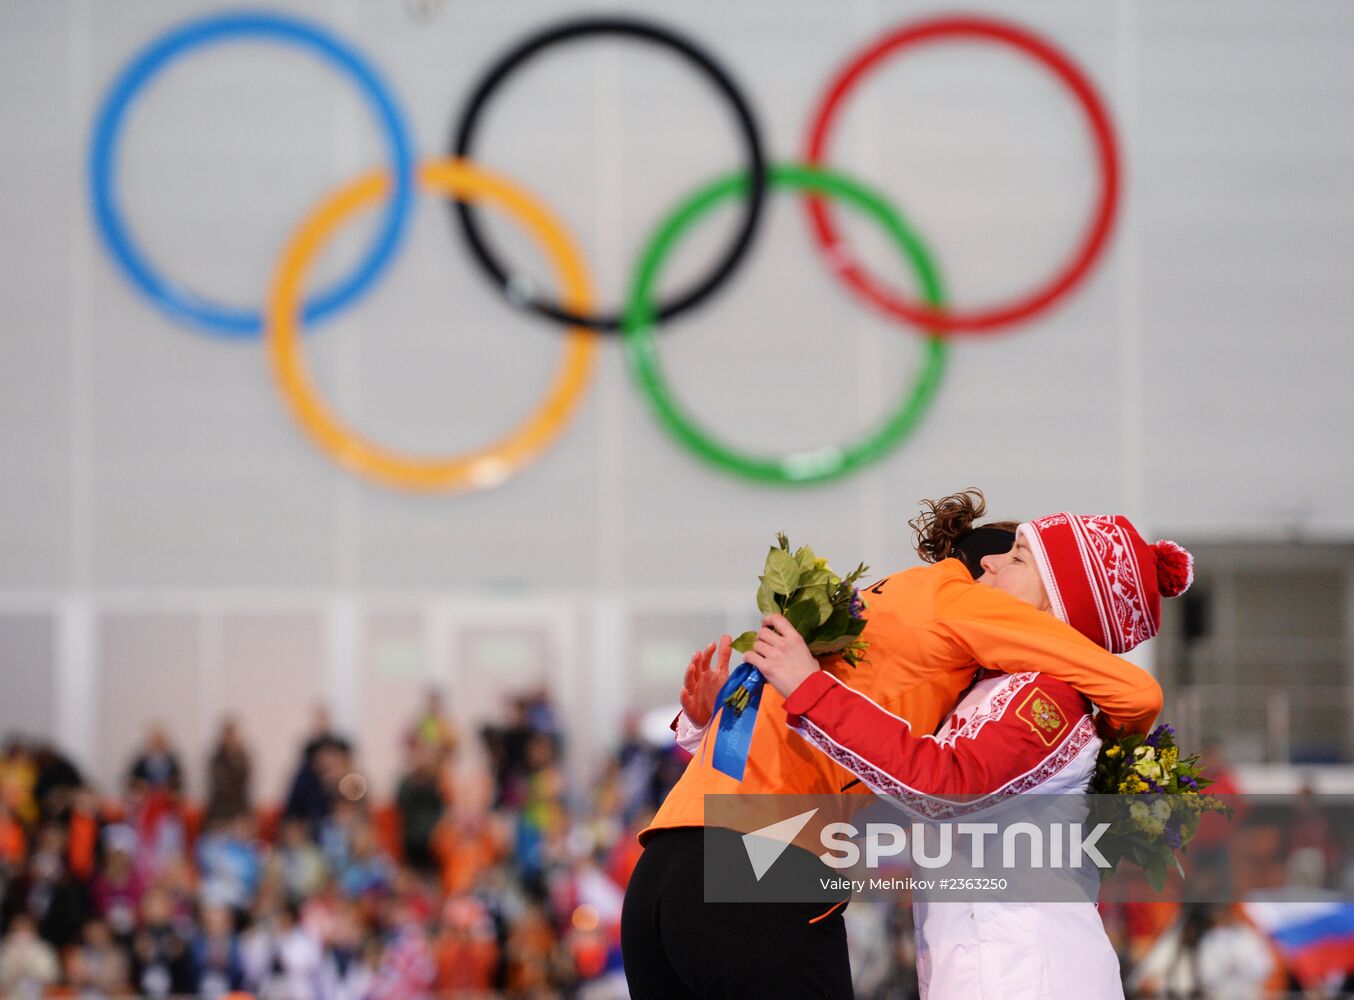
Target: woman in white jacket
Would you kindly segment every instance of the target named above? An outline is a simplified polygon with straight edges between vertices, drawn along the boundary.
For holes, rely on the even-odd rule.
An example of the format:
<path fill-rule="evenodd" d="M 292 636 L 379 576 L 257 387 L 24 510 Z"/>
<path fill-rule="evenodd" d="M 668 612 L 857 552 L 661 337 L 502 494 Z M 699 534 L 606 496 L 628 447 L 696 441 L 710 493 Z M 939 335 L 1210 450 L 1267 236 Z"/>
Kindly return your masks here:
<path fill-rule="evenodd" d="M 1039 673 L 976 672 L 974 682 L 935 734 L 913 734 L 910 724 L 823 671 L 796 631 L 781 616 L 768 616 L 748 660 L 784 696 L 788 725 L 871 788 L 925 818 L 961 815 L 1021 793 L 1080 793 L 1088 789 L 1100 747 L 1089 703 L 1070 686 Z M 1123 1000 L 1119 964 L 1092 900 L 1074 902 L 916 902 L 918 972 L 923 998 L 993 1000 Z M 1189 557 L 1173 545 L 1163 562 L 1185 566 L 1185 579 L 1157 580 L 1154 556 L 1161 548 L 1147 545 L 1123 518 L 1086 518 L 1063 514 L 1018 526 L 1010 550 L 969 565 L 982 582 L 1022 595 L 1089 634 L 1106 635 L 1107 645 L 1128 648 L 1157 631 L 1160 594 L 1175 595 L 1188 586 Z"/>

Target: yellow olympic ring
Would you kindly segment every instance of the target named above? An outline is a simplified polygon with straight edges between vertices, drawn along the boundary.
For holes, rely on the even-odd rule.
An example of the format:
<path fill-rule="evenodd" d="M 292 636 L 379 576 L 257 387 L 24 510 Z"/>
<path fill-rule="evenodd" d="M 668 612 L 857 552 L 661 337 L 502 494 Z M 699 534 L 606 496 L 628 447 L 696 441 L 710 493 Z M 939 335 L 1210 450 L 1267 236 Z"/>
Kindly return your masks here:
<path fill-rule="evenodd" d="M 306 433 L 342 465 L 370 479 L 410 490 L 474 490 L 497 485 L 540 454 L 556 438 L 581 399 L 596 358 L 597 334 L 583 327 L 569 328 L 564 358 L 543 402 L 515 429 L 489 446 L 452 457 L 418 458 L 383 448 L 342 424 L 316 392 L 300 349 L 299 315 L 304 283 L 319 250 L 345 220 L 361 208 L 388 194 L 392 182 L 388 172 L 378 169 L 362 176 L 324 201 L 293 233 L 279 262 L 265 315 L 266 348 L 277 383 L 287 405 Z M 581 254 L 561 223 L 528 193 L 504 179 L 456 158 L 422 162 L 416 176 L 422 189 L 470 200 L 484 199 L 506 210 L 542 247 L 559 275 L 567 308 L 578 315 L 592 312 L 593 292 Z"/>

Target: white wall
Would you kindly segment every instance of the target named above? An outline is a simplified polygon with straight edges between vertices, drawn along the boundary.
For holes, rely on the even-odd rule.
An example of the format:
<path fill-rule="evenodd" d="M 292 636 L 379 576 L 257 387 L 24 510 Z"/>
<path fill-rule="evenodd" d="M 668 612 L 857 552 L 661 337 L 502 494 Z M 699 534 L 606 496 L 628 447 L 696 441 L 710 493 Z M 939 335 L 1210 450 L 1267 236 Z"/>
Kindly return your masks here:
<path fill-rule="evenodd" d="M 437 602 L 459 594 L 560 595 L 544 618 L 617 606 L 622 624 L 661 588 L 741 594 L 778 527 L 842 562 L 900 563 L 915 499 L 978 483 L 1003 517 L 1058 509 L 1123 510 L 1156 533 L 1202 538 L 1354 534 L 1354 466 L 1341 458 L 1354 415 L 1345 376 L 1353 359 L 1354 286 L 1344 272 L 1354 255 L 1353 6 L 1331 2 L 973 3 L 1046 34 L 1085 68 L 1110 105 L 1124 153 L 1126 195 L 1108 255 L 1065 305 L 1012 333 L 955 342 L 948 381 L 918 434 L 873 470 L 833 486 L 788 491 L 750 485 L 698 464 L 656 427 L 615 343 L 605 345 L 595 384 L 560 444 L 504 487 L 474 496 L 410 497 L 356 481 L 311 448 L 277 399 L 259 346 L 221 343 L 178 328 L 140 300 L 106 258 L 90 223 L 84 166 L 94 109 L 121 66 L 152 37 L 204 7 L 187 1 L 0 0 L 0 587 L 14 616 L 47 614 L 55 641 L 27 619 L 5 623 L 4 654 L 36 679 L 2 701 L 48 715 L 113 773 L 127 733 L 77 728 L 102 718 L 133 724 L 88 683 L 145 682 L 137 642 L 111 623 L 122 604 L 188 603 L 204 686 L 186 682 L 184 712 L 209 710 L 234 664 L 280 648 L 296 689 L 335 698 L 360 728 L 374 654 L 360 645 L 384 593 Z M 961 44 L 918 53 L 875 75 L 849 107 L 833 162 L 887 191 L 932 246 L 957 304 L 1004 299 L 1042 277 L 1075 241 L 1093 193 L 1090 147 L 1074 108 L 1043 75 L 1001 50 Z M 269 46 L 224 46 L 183 61 L 159 79 L 128 121 L 121 191 L 136 232 L 163 266 L 197 290 L 240 303 L 261 302 L 280 244 L 315 200 L 383 155 L 365 112 L 346 83 L 303 57 Z M 673 60 L 634 46 L 595 42 L 543 58 L 501 92 L 481 132 L 479 159 L 535 189 L 578 236 L 603 300 L 618 301 L 637 250 L 669 205 L 740 156 L 724 109 Z M 767 449 L 829 443 L 878 416 L 918 363 L 918 339 L 842 293 L 812 248 L 797 201 L 774 195 L 755 255 L 721 296 L 664 335 L 662 352 L 683 399 L 734 441 Z M 560 353 L 558 333 L 507 308 L 480 278 L 437 202 L 421 200 L 408 246 L 375 293 L 306 342 L 325 393 L 371 436 L 415 450 L 459 450 L 492 439 L 536 400 Z M 797 157 L 818 93 L 834 69 L 885 26 L 942 9 L 894 2 L 692 2 L 615 4 L 664 19 L 706 43 L 748 91 L 775 159 Z M 527 29 L 583 8 L 553 0 L 453 0 L 423 21 L 398 2 L 332 1 L 273 5 L 310 15 L 359 45 L 381 68 L 411 116 L 419 155 L 440 154 L 467 89 L 485 64 Z M 817 392 L 833 401 L 828 413 L 788 410 L 778 400 Z M 690 273 L 720 233 L 694 238 L 673 274 Z M 253 618 L 237 636 L 221 608 L 243 596 Z M 433 628 L 399 608 L 375 630 Z M 613 651 L 625 646 L 603 628 L 580 631 Z M 496 225 L 525 267 L 540 263 Z M 427 661 L 455 681 L 452 653 Z M 66 673 L 33 667 L 47 648 Z M 219 647 L 202 641 L 203 621 L 217 621 Z M 335 600 L 362 624 L 334 625 Z M 622 670 L 620 651 L 598 671 Z"/>

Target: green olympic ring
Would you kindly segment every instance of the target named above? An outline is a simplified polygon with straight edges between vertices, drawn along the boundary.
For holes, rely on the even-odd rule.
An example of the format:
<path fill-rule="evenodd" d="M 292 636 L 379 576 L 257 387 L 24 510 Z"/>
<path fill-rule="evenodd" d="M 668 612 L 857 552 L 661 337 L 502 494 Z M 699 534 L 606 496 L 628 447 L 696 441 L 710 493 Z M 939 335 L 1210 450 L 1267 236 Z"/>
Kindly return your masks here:
<path fill-rule="evenodd" d="M 944 370 L 948 350 L 942 335 L 928 330 L 924 362 L 904 400 L 883 421 L 851 442 L 778 456 L 750 454 L 723 443 L 684 412 L 668 388 L 656 349 L 654 333 L 654 290 L 662 266 L 683 235 L 700 219 L 725 200 L 748 192 L 747 172 L 738 172 L 717 178 L 686 199 L 658 227 L 640 257 L 628 297 L 623 326 L 626 354 L 642 389 L 660 422 L 686 447 L 712 465 L 756 481 L 792 485 L 820 483 L 849 474 L 883 457 L 913 429 L 933 400 Z M 918 274 L 923 300 L 934 310 L 944 306 L 944 294 L 934 262 L 915 232 L 880 194 L 834 170 L 779 163 L 767 168 L 769 186 L 813 193 L 841 200 L 875 218 Z"/>

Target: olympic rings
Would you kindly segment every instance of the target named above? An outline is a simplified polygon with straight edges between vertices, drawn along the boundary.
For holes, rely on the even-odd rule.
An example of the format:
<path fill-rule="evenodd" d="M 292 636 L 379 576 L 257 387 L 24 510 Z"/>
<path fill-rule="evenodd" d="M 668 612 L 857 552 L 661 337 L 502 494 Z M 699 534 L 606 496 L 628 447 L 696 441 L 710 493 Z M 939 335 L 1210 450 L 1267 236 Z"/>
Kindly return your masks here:
<path fill-rule="evenodd" d="M 945 367 L 947 333 L 993 331 L 1045 311 L 1083 280 L 1107 244 L 1119 197 L 1118 150 L 1106 108 L 1081 70 L 1050 43 L 1015 25 L 973 16 L 928 19 L 891 32 L 853 58 L 833 82 L 815 114 L 808 137 L 808 165 L 767 165 L 755 117 L 733 78 L 694 42 L 666 27 L 625 17 L 587 17 L 556 24 L 523 39 L 493 63 L 474 87 L 451 143 L 458 158 L 415 164 L 406 120 L 383 81 L 352 47 L 306 21 L 275 14 L 228 12 L 177 26 L 139 52 L 114 82 L 95 119 L 90 154 L 90 196 L 97 229 L 110 254 L 139 291 L 171 319 L 215 335 L 242 340 L 265 330 L 270 367 L 288 407 L 308 435 L 343 466 L 381 483 L 417 490 L 472 490 L 497 484 L 537 456 L 557 436 L 579 402 L 596 356 L 598 331 L 622 331 L 628 360 L 659 421 L 688 449 L 725 471 L 764 483 L 811 484 L 848 474 L 882 457 L 914 428 L 935 394 Z M 1095 213 L 1076 251 L 1052 279 L 1015 301 L 971 312 L 945 309 L 937 271 L 920 239 L 879 194 L 821 164 L 836 115 L 850 91 L 883 60 L 907 48 L 955 37 L 1009 45 L 1052 72 L 1075 96 L 1094 136 L 1101 179 Z M 133 241 L 114 196 L 120 132 L 130 106 L 159 70 L 188 51 L 236 38 L 269 40 L 305 49 L 353 77 L 387 135 L 390 162 L 331 194 L 293 234 L 278 264 L 265 312 L 215 304 L 161 275 Z M 596 35 L 617 36 L 670 48 L 707 78 L 731 106 L 745 147 L 745 169 L 710 182 L 690 196 L 656 229 L 635 268 L 622 313 L 595 313 L 591 285 L 577 248 L 556 218 L 521 189 L 465 160 L 487 102 L 510 73 L 549 46 Z M 728 279 L 751 247 L 768 185 L 801 192 L 809 209 L 816 239 L 847 285 L 889 314 L 927 331 L 923 362 L 905 397 L 883 420 L 845 444 L 781 456 L 751 455 L 720 442 L 682 412 L 665 383 L 653 336 L 658 325 L 702 302 Z M 515 429 L 487 447 L 450 457 L 416 458 L 372 443 L 338 421 L 310 382 L 299 342 L 301 329 L 357 301 L 390 262 L 404 234 L 415 181 L 447 198 L 477 263 L 512 303 L 570 327 L 564 357 L 543 402 Z M 747 199 L 736 234 L 705 276 L 667 302 L 651 301 L 664 263 L 682 236 L 708 211 L 737 195 Z M 875 218 L 897 245 L 920 278 L 920 302 L 899 296 L 867 272 L 840 241 L 823 199 L 839 199 Z M 562 283 L 561 299 L 525 294 L 483 238 L 475 203 L 481 198 L 507 210 L 545 248 Z M 363 258 L 345 278 L 301 304 L 303 284 L 322 245 L 353 212 L 384 199 L 384 219 Z"/>
<path fill-rule="evenodd" d="M 552 45 L 598 35 L 608 35 L 648 42 L 670 49 L 702 73 L 731 105 L 747 151 L 746 174 L 754 178 L 740 225 L 730 245 L 706 275 L 657 309 L 657 319 L 665 321 L 699 304 L 725 282 L 747 253 L 761 214 L 765 192 L 765 160 L 759 130 L 750 107 L 731 77 L 698 45 L 686 37 L 652 22 L 620 17 L 586 17 L 562 22 L 526 37 L 492 64 L 476 85 L 457 126 L 450 150 L 455 157 L 470 157 L 475 132 L 487 102 L 504 80 L 525 62 Z M 471 205 L 457 202 L 452 207 L 462 233 L 480 267 L 511 301 L 558 323 L 580 325 L 603 331 L 618 331 L 622 325 L 620 314 L 582 315 L 533 294 L 520 295 L 507 270 L 487 243 Z"/>
<path fill-rule="evenodd" d="M 927 340 L 924 363 L 908 395 L 889 417 L 855 442 L 777 457 L 750 455 L 722 443 L 684 414 L 665 384 L 652 335 L 655 312 L 649 298 L 665 260 L 693 224 L 724 201 L 749 188 L 747 175 L 739 173 L 716 179 L 682 202 L 657 230 L 644 251 L 633 282 L 625 318 L 627 357 L 660 422 L 684 445 L 711 464 L 750 479 L 781 484 L 810 484 L 846 475 L 882 457 L 909 433 L 933 398 L 944 370 L 947 348 L 943 338 L 933 333 Z M 933 262 L 918 237 L 880 195 L 839 173 L 794 165 L 773 165 L 766 176 L 772 187 L 800 190 L 843 200 L 876 219 L 918 273 L 925 301 L 934 309 L 943 303 L 941 284 Z"/>
<path fill-rule="evenodd" d="M 1071 60 L 1048 42 L 1030 32 L 1005 22 L 974 16 L 922 20 L 885 35 L 855 56 L 832 82 L 813 119 L 808 138 L 806 162 L 821 166 L 828 137 L 843 100 L 865 75 L 886 59 L 906 49 L 943 39 L 960 38 L 1001 43 L 1027 55 L 1052 72 L 1075 96 L 1086 118 L 1096 145 L 1101 182 L 1095 214 L 1074 254 L 1053 277 L 1024 297 L 983 310 L 962 312 L 934 309 L 910 302 L 870 275 L 845 247 L 821 199 L 810 199 L 807 204 L 815 236 L 832 266 L 850 287 L 887 313 L 923 327 L 953 332 L 988 332 L 1035 316 L 1069 292 L 1085 275 L 1104 246 L 1112 226 L 1119 195 L 1118 151 L 1106 108 L 1089 81 Z"/>
<path fill-rule="evenodd" d="M 395 186 L 386 216 L 368 251 L 352 272 L 306 305 L 305 320 L 313 323 L 350 304 L 364 293 L 391 259 L 403 235 L 412 196 L 412 146 L 403 114 L 378 73 L 351 47 L 315 24 L 285 15 L 260 13 L 226 13 L 193 20 L 169 32 L 141 51 L 114 83 L 96 117 L 89 169 L 91 199 L 99 232 L 112 256 L 131 281 L 152 304 L 170 316 L 212 334 L 231 338 L 256 337 L 263 326 L 259 311 L 216 304 L 161 275 L 135 243 L 114 196 L 118 141 L 127 112 L 144 87 L 169 63 L 187 52 L 225 41 L 247 38 L 263 39 L 304 49 L 353 77 L 387 135 Z"/>
<path fill-rule="evenodd" d="M 570 331 L 562 365 L 542 404 L 521 425 L 497 442 L 466 455 L 432 459 L 413 458 L 370 443 L 343 425 L 316 394 L 300 356 L 297 306 L 304 280 L 319 250 L 346 218 L 389 193 L 391 178 L 380 170 L 367 173 L 326 200 L 298 227 L 280 261 L 268 305 L 266 345 L 275 379 L 293 414 L 309 435 L 341 464 L 364 476 L 390 485 L 418 490 L 484 489 L 498 484 L 535 457 L 557 436 L 579 402 L 595 360 L 597 336 L 581 327 Z M 567 307 L 584 311 L 592 307 L 592 290 L 580 252 L 559 221 L 520 187 L 460 160 L 441 160 L 422 163 L 417 173 L 420 186 L 461 199 L 484 199 L 502 208 L 522 224 L 546 252 L 559 275 Z"/>

